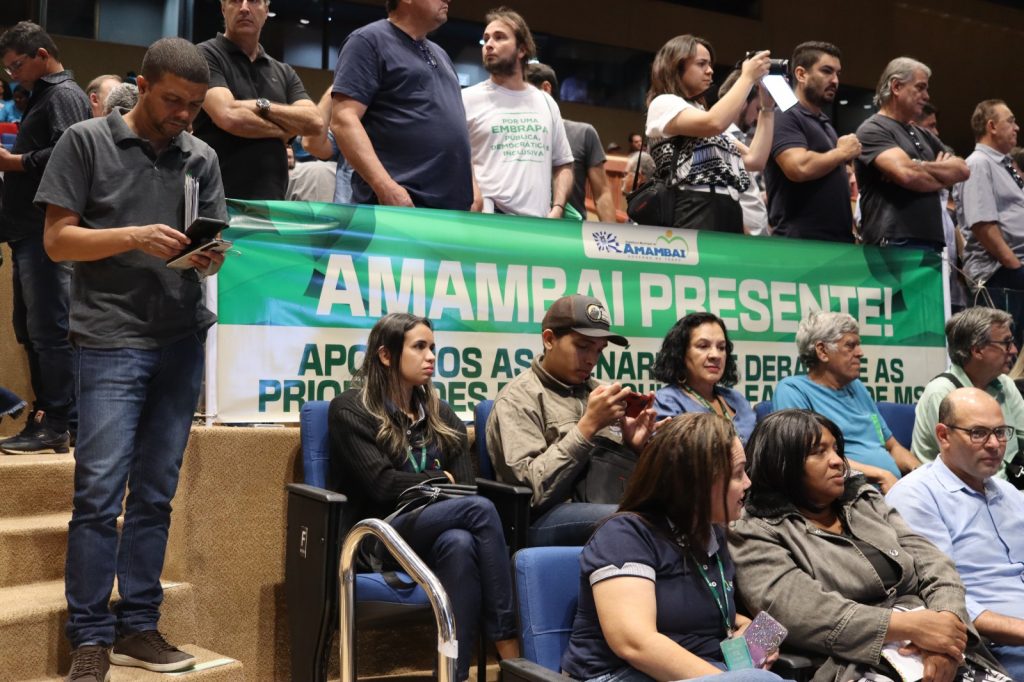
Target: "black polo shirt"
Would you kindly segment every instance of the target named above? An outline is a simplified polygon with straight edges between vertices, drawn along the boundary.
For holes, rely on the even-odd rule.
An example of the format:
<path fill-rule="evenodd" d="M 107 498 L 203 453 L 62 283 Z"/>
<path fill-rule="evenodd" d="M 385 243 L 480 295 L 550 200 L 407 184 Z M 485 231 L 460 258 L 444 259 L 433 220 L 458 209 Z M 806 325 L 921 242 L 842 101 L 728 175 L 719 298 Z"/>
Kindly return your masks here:
<path fill-rule="evenodd" d="M 878 244 L 886 240 L 907 239 L 931 243 L 940 248 L 945 245 L 939 192 L 919 192 L 906 189 L 885 178 L 874 162 L 881 153 L 894 147 L 902 148 L 913 160 L 933 161 L 944 148 L 940 140 L 930 132 L 912 124 L 905 124 L 880 114 L 875 114 L 862 123 L 856 132 L 863 149 L 855 164 L 857 178 L 861 194 L 862 234 L 866 243 Z"/>
<path fill-rule="evenodd" d="M 45 217 L 43 210 L 32 203 L 54 146 L 66 130 L 76 123 L 90 118 L 92 114 L 88 98 L 75 82 L 71 71 L 66 70 L 44 76 L 35 83 L 27 108 L 22 119 L 12 154 L 22 154 L 23 172 L 6 172 L 3 187 L 2 215 L 0 213 L 0 241 L 15 241 L 31 236 L 41 236 Z"/>
<path fill-rule="evenodd" d="M 845 166 L 841 164 L 821 178 L 805 182 L 794 182 L 788 179 L 776 161 L 778 154 L 793 148 L 802 148 L 811 152 L 826 153 L 836 148 L 837 134 L 828 117 L 823 114 L 816 114 L 799 103 L 784 112 L 777 112 L 775 118 L 772 150 L 764 172 L 768 201 L 769 220 L 775 234 L 796 238 L 835 241 L 853 243 L 852 218 L 849 184 Z"/>
<path fill-rule="evenodd" d="M 219 157 L 225 193 L 227 198 L 281 200 L 285 198 L 288 179 L 287 155 L 283 141 L 279 138 L 252 139 L 239 137 L 217 127 L 205 111 L 201 111 L 194 123 L 194 134 L 212 146 Z M 309 97 L 296 73 L 291 66 L 268 57 L 261 45 L 256 59 L 252 60 L 237 46 L 220 33 L 215 37 L 198 45 L 208 60 L 210 71 L 210 88 L 225 87 L 231 91 L 236 100 L 254 100 L 262 97 L 276 103 L 291 104 Z"/>

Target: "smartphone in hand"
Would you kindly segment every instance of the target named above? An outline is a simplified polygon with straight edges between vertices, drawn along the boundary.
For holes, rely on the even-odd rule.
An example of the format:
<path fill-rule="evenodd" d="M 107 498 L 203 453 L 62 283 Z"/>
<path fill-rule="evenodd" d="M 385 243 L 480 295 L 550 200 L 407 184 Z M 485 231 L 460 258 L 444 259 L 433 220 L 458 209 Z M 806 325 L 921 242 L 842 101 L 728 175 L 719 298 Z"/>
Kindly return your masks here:
<path fill-rule="evenodd" d="M 625 396 L 626 408 L 626 416 L 633 418 L 637 417 L 653 403 L 653 396 L 649 394 L 641 394 L 632 392 Z"/>
<path fill-rule="evenodd" d="M 760 611 L 743 633 L 743 637 L 747 643 L 753 663 L 756 668 L 761 668 L 766 658 L 777 651 L 788 634 L 788 630 L 783 626 L 766 611 Z"/>

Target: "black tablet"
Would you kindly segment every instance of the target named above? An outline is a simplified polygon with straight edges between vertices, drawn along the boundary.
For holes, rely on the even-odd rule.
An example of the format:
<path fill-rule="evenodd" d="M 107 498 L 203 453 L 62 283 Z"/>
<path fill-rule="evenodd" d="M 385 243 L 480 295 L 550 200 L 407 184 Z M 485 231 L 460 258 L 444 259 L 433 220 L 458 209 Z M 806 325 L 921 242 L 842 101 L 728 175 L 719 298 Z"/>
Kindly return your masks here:
<path fill-rule="evenodd" d="M 186 236 L 195 244 L 207 241 L 216 237 L 218 233 L 227 228 L 228 224 L 222 221 L 210 218 L 202 217 L 198 217 L 185 231 Z"/>

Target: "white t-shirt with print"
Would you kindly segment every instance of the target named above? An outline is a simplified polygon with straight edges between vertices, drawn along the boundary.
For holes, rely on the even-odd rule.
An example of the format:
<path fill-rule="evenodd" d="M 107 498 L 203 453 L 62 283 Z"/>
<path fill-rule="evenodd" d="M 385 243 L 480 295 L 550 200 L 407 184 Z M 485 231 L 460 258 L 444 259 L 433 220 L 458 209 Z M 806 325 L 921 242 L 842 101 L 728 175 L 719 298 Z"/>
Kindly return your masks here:
<path fill-rule="evenodd" d="M 549 213 L 551 206 L 552 168 L 574 162 L 558 106 L 550 96 L 532 86 L 519 90 L 510 90 L 487 80 L 462 91 L 472 152 L 473 172 L 486 203 L 505 213 L 543 217 Z"/>

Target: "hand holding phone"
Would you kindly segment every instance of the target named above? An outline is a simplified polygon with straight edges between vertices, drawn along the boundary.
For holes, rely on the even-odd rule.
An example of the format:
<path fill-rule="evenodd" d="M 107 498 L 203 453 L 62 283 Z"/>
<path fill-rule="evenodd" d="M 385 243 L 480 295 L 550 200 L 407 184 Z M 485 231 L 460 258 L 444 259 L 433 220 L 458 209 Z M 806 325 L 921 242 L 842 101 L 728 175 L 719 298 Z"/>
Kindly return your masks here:
<path fill-rule="evenodd" d="M 626 416 L 632 418 L 636 418 L 653 403 L 653 396 L 650 394 L 643 394 L 632 392 L 625 396 L 626 408 Z"/>
<path fill-rule="evenodd" d="M 777 651 L 788 634 L 788 630 L 783 626 L 766 611 L 760 611 L 743 633 L 743 637 L 747 643 L 753 663 L 756 668 L 761 668 L 768 657 Z"/>

